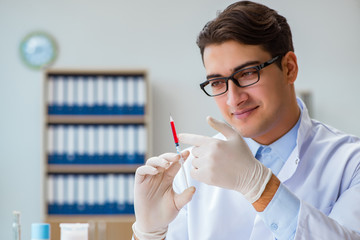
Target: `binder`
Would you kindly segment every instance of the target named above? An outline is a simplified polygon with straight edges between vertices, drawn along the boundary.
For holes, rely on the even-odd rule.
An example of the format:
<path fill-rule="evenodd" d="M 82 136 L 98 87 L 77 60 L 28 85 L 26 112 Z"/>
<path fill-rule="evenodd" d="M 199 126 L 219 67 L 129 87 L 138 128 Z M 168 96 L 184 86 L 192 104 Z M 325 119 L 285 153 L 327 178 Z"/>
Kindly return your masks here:
<path fill-rule="evenodd" d="M 104 214 L 106 213 L 105 200 L 105 180 L 105 176 L 101 174 L 99 176 L 98 174 L 96 178 L 97 180 L 97 196 L 96 209 L 95 213 L 100 214 Z"/>
<path fill-rule="evenodd" d="M 86 87 L 85 80 L 83 76 L 78 76 L 75 80 L 76 85 L 75 92 L 75 96 L 74 111 L 74 115 L 81 115 L 86 114 L 85 107 L 86 100 L 85 102 Z"/>
<path fill-rule="evenodd" d="M 56 154 L 56 158 L 55 162 L 60 164 L 64 162 L 65 156 L 65 146 L 64 148 L 65 142 L 65 130 L 64 125 L 57 125 L 55 132 L 56 138 L 56 143 L 55 148 Z"/>
<path fill-rule="evenodd" d="M 147 148 L 147 136 L 146 129 L 144 125 L 138 125 L 137 136 L 137 148 L 136 146 L 137 151 L 136 155 L 137 163 L 139 164 L 143 164 L 145 161 L 146 154 Z"/>
<path fill-rule="evenodd" d="M 65 91 L 64 93 L 65 99 L 64 106 L 64 110 L 63 114 L 67 115 L 71 115 L 75 113 L 74 111 L 75 99 L 75 80 L 71 77 L 73 76 L 69 76 L 66 78 L 64 78 Z"/>
<path fill-rule="evenodd" d="M 115 214 L 116 204 L 115 196 L 116 192 L 116 175 L 112 174 L 109 174 L 107 178 L 106 201 L 106 213 L 109 214 Z"/>
<path fill-rule="evenodd" d="M 105 158 L 105 163 L 111 164 L 115 164 L 116 163 L 115 158 L 115 153 L 116 155 L 115 149 L 116 139 L 116 135 L 115 133 L 116 129 L 114 125 L 109 125 L 106 129 L 106 136 L 105 141 L 106 145 Z"/>
<path fill-rule="evenodd" d="M 55 90 L 54 77 L 50 76 L 47 82 L 47 100 L 48 110 L 48 114 L 54 114 L 56 112 L 55 109 Z"/>
<path fill-rule="evenodd" d="M 86 103 L 84 114 L 91 115 L 96 114 L 95 109 L 95 103 L 97 99 L 96 93 L 95 82 L 95 81 L 92 76 L 89 76 L 86 81 L 85 99 Z"/>
<path fill-rule="evenodd" d="M 126 114 L 125 106 L 127 97 L 126 84 L 125 78 L 121 76 L 119 77 L 118 77 L 116 82 L 117 94 L 116 104 L 115 108 L 116 112 L 117 115 L 121 115 Z"/>
<path fill-rule="evenodd" d="M 63 77 L 57 77 L 56 86 L 56 93 L 57 91 L 56 98 L 56 114 L 65 114 L 64 110 L 65 98 L 65 81 Z"/>
<path fill-rule="evenodd" d="M 112 77 L 108 77 L 106 78 L 105 79 L 105 99 L 104 114 L 107 115 L 111 115 L 115 114 L 115 108 L 114 110 L 115 102 L 115 93 L 116 89 L 115 87 L 114 80 Z"/>
<path fill-rule="evenodd" d="M 125 130 L 123 125 L 119 125 L 118 127 L 117 125 L 117 132 L 115 142 L 117 143 L 116 148 L 116 163 L 120 164 L 125 162 L 126 157 L 125 154 L 125 150 L 126 146 L 125 145 L 126 141 Z"/>
<path fill-rule="evenodd" d="M 66 158 L 64 162 L 63 163 L 73 164 L 76 163 L 75 154 L 75 133 L 74 126 L 72 125 L 67 125 L 65 128 L 66 143 L 66 147 L 65 152 Z"/>
<path fill-rule="evenodd" d="M 95 175 L 87 175 L 86 181 L 87 183 L 86 193 L 87 193 L 85 206 L 86 208 L 85 214 L 91 214 L 91 213 L 95 214 L 96 213 L 95 208 L 96 190 Z"/>
<path fill-rule="evenodd" d="M 135 152 L 136 137 L 135 134 L 136 133 L 134 125 L 127 125 L 126 128 L 126 139 L 127 146 L 126 151 L 127 149 L 127 163 L 130 164 L 134 164 L 136 163 Z"/>
<path fill-rule="evenodd" d="M 125 175 L 121 174 L 119 174 L 117 178 L 117 186 L 118 192 L 116 200 L 117 209 L 116 210 L 117 213 L 126 213 L 127 208 L 126 207 L 126 182 Z"/>
<path fill-rule="evenodd" d="M 76 151 L 75 153 L 76 163 L 80 164 L 84 164 L 86 162 L 85 159 L 85 127 L 82 125 L 78 125 L 75 129 L 76 134 L 77 138 Z"/>
<path fill-rule="evenodd" d="M 76 182 L 76 186 L 75 209 L 74 214 L 84 214 L 86 213 L 85 202 L 85 196 L 86 188 L 85 184 L 86 178 L 85 180 L 85 175 L 77 175 Z"/>
<path fill-rule="evenodd" d="M 65 175 L 65 187 L 64 185 L 65 193 L 65 203 L 64 201 L 65 209 L 65 214 L 74 214 L 75 208 L 74 209 L 75 201 L 75 181 L 74 176 L 70 174 L 71 175 Z"/>
<path fill-rule="evenodd" d="M 137 111 L 135 112 L 139 115 L 144 115 L 145 113 L 145 104 L 147 95 L 146 92 L 145 80 L 144 79 L 142 76 L 140 76 L 136 78 L 136 87 L 137 91 L 136 98 L 136 105 Z"/>
<path fill-rule="evenodd" d="M 54 127 L 52 125 L 48 125 L 50 126 L 47 126 L 47 149 L 48 161 L 49 163 L 53 163 L 54 161 Z"/>
<path fill-rule="evenodd" d="M 56 180 L 55 190 L 56 188 L 55 195 L 55 200 L 56 198 L 55 205 L 55 212 L 58 214 L 62 213 L 66 213 L 64 210 L 64 200 L 65 196 L 64 185 L 64 176 L 59 174 L 60 175 L 56 175 L 55 182 Z"/>
<path fill-rule="evenodd" d="M 53 175 L 48 175 L 47 178 L 47 197 L 48 213 L 50 214 L 54 214 L 56 213 L 56 209 L 55 200 L 56 200 L 55 189 L 54 184 L 55 186 L 55 180 Z"/>
<path fill-rule="evenodd" d="M 127 196 L 127 209 L 128 207 L 127 213 L 130 214 L 134 214 L 134 175 L 130 174 L 128 174 L 127 177 Z"/>
<path fill-rule="evenodd" d="M 126 94 L 127 92 L 126 98 L 126 102 L 125 106 L 126 110 L 126 114 L 133 115 L 135 115 L 136 114 L 135 109 L 135 82 L 133 78 L 131 77 L 127 77 L 126 80 Z"/>
<path fill-rule="evenodd" d="M 85 160 L 87 161 L 85 162 L 89 164 L 93 164 L 95 163 L 96 155 L 95 156 L 97 147 L 96 144 L 95 127 L 92 125 L 88 125 L 87 128 L 87 145 L 86 152 L 87 152 Z"/>
<path fill-rule="evenodd" d="M 106 140 L 106 136 L 105 129 L 106 129 L 104 125 L 99 125 L 95 128 L 97 128 L 97 138 L 96 136 L 97 142 L 97 153 L 96 164 L 105 164 L 105 152 Z"/>
<path fill-rule="evenodd" d="M 105 91 L 106 89 L 104 85 L 105 85 L 105 82 L 103 77 L 102 76 L 98 76 L 95 80 L 96 91 L 95 100 L 95 107 L 94 112 L 96 115 L 100 115 L 104 114 L 105 106 Z"/>

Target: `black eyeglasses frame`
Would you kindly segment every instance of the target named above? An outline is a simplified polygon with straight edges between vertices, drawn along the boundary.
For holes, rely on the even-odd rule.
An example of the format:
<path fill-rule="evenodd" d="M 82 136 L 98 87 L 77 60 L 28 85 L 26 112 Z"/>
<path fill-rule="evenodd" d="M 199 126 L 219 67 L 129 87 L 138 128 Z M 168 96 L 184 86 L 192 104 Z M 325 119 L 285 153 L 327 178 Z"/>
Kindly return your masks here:
<path fill-rule="evenodd" d="M 235 85 L 241 88 L 247 87 L 256 84 L 260 79 L 260 70 L 270 65 L 278 60 L 281 56 L 282 55 L 278 55 L 270 60 L 258 65 L 241 69 L 233 73 L 228 77 L 220 77 L 209 80 L 207 80 L 204 82 L 200 84 L 200 88 L 204 91 L 205 94 L 211 97 L 219 96 L 220 95 L 225 94 L 228 90 L 228 81 L 231 80 L 233 81 Z M 248 69 L 252 69 L 253 68 L 257 70 L 258 78 L 256 82 L 243 86 L 241 86 L 238 81 L 234 78 L 235 75 L 240 72 Z M 206 86 L 212 81 L 219 80 L 221 79 L 225 79 L 226 81 L 226 90 L 223 92 L 218 94 L 212 95 L 206 92 L 205 87 Z"/>

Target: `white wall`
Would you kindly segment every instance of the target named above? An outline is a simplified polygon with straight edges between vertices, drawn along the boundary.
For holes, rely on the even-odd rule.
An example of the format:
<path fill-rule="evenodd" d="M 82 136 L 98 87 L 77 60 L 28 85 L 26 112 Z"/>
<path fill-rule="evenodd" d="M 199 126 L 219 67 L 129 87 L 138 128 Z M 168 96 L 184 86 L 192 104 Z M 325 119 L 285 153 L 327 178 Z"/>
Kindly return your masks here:
<path fill-rule="evenodd" d="M 109 68 L 132 69 L 139 68 L 148 70 L 153 99 L 153 127 L 154 155 L 167 151 L 174 151 L 168 120 L 169 112 L 173 115 L 179 132 L 191 132 L 210 135 L 215 132 L 206 125 L 205 116 L 210 115 L 221 118 L 212 99 L 203 95 L 198 86 L 205 74 L 195 40 L 198 33 L 206 22 L 214 17 L 217 10 L 221 10 L 234 1 L 202 0 L 186 0 L 180 1 L 158 0 L 149 1 L 145 0 L 133 1 L 118 0 L 88 1 L 0 0 L 0 159 L 1 163 L 0 186 L 0 239 L 11 239 L 11 212 L 16 209 L 22 211 L 23 239 L 30 239 L 30 223 L 42 221 L 43 216 L 42 181 L 43 162 L 42 155 L 43 92 L 42 85 L 42 72 L 27 69 L 20 60 L 18 50 L 21 39 L 29 32 L 35 30 L 46 30 L 55 37 L 60 47 L 60 54 L 53 67 L 60 68 Z M 328 0 L 296 1 L 280 0 L 276 1 L 264 0 L 262 2 L 276 9 L 288 19 L 293 31 L 295 50 L 298 56 L 300 71 L 296 86 L 300 89 L 310 89 L 314 94 L 314 117 L 349 133 L 360 135 L 360 111 L 357 106 L 360 101 L 358 91 L 360 87 L 359 69 L 360 63 L 358 56 L 360 52 L 360 0 Z"/>

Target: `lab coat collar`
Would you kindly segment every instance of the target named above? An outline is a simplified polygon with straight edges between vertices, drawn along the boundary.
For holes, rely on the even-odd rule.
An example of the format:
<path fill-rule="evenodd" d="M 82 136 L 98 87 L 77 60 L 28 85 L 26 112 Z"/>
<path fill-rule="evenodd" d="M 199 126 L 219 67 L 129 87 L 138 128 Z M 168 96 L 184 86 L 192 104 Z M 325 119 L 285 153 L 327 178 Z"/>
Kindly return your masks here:
<path fill-rule="evenodd" d="M 291 178 L 295 172 L 298 166 L 301 161 L 301 151 L 304 146 L 306 146 L 305 141 L 308 137 L 308 136 L 311 132 L 310 131 L 312 123 L 307 109 L 303 101 L 299 98 L 297 98 L 297 100 L 298 104 L 301 109 L 300 124 L 298 131 L 296 143 L 296 145 L 293 151 L 288 159 L 280 171 L 277 177 L 278 177 L 281 182 L 284 182 Z"/>

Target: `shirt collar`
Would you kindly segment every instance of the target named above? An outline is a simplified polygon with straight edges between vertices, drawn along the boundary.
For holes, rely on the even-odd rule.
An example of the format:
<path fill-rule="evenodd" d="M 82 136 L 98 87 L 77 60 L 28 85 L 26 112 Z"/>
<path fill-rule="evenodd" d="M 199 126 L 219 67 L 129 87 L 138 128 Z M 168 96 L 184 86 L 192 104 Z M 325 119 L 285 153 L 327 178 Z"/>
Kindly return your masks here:
<path fill-rule="evenodd" d="M 299 128 L 300 125 L 303 108 L 302 104 L 298 104 L 301 112 L 298 120 L 294 127 L 279 139 L 273 143 L 268 146 L 271 147 L 272 151 L 275 151 L 282 160 L 284 162 L 288 159 L 290 155 L 296 146 L 297 142 L 297 135 Z M 255 156 L 258 150 L 262 145 L 250 138 L 244 138 L 254 156 Z"/>

